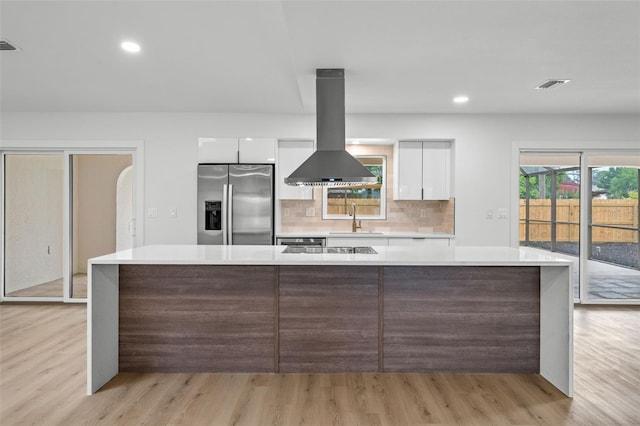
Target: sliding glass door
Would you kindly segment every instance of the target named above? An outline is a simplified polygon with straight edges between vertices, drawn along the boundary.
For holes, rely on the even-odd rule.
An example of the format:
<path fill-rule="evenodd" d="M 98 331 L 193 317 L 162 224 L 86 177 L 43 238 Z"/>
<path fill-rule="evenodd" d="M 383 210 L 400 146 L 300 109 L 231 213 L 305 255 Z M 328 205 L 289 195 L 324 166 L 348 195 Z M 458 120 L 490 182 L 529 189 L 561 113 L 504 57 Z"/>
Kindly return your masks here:
<path fill-rule="evenodd" d="M 583 299 L 593 302 L 640 300 L 640 245 L 638 220 L 640 209 L 638 202 L 638 184 L 640 180 L 640 155 L 605 155 L 600 154 L 588 156 L 588 176 L 591 182 L 592 194 L 588 207 L 587 216 L 589 218 L 586 272 L 587 286 Z"/>
<path fill-rule="evenodd" d="M 64 247 L 63 240 L 64 208 L 64 154 L 29 153 L 27 154 L 12 154 L 4 156 L 3 179 L 4 209 L 3 238 L 4 250 L 3 268 L 4 276 L 4 297 L 29 297 L 45 300 L 61 300 L 63 296 Z"/>
<path fill-rule="evenodd" d="M 581 204 L 580 200 L 581 182 L 579 153 L 548 154 L 538 153 L 523 153 L 520 157 L 520 245 L 552 252 L 573 262 L 573 293 L 576 300 L 580 299 L 580 210 Z"/>
<path fill-rule="evenodd" d="M 84 154 L 74 154 L 70 156 L 71 196 L 71 250 L 69 298 L 87 298 L 87 259 L 115 252 L 118 248 L 117 240 L 131 240 L 128 246 L 119 249 L 132 248 L 133 230 L 131 223 L 133 215 L 133 189 L 130 174 L 132 162 L 132 155 Z M 121 227 L 117 226 L 120 221 Z"/>
<path fill-rule="evenodd" d="M 55 151 L 51 152 L 5 152 L 2 158 L 3 185 L 2 296 L 3 300 L 28 301 L 85 301 L 87 296 L 87 261 L 91 258 L 133 247 L 135 234 L 133 153 Z"/>
<path fill-rule="evenodd" d="M 640 303 L 640 240 L 638 190 L 640 179 L 640 152 L 610 153 L 598 152 L 566 153 L 544 152 L 522 152 L 520 156 L 520 245 L 530 249 L 548 251 L 573 262 L 573 289 L 575 301 L 585 303 Z"/>

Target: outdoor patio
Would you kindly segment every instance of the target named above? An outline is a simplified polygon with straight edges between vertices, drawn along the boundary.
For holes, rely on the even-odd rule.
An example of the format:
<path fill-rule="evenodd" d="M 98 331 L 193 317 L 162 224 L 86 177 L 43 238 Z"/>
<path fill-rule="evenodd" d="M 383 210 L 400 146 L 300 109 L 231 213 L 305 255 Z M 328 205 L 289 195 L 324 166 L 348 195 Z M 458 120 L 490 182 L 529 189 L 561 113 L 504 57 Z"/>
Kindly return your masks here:
<path fill-rule="evenodd" d="M 588 260 L 587 263 L 588 279 L 589 285 L 587 299 L 582 302 L 621 299 L 626 300 L 633 299 L 640 300 L 640 270 L 618 266 L 600 261 Z M 573 275 L 574 298 L 579 299 L 579 293 L 578 287 L 579 281 L 579 258 L 576 256 L 529 247 L 520 247 L 526 250 L 548 253 L 571 261 L 573 265 L 572 267 Z"/>

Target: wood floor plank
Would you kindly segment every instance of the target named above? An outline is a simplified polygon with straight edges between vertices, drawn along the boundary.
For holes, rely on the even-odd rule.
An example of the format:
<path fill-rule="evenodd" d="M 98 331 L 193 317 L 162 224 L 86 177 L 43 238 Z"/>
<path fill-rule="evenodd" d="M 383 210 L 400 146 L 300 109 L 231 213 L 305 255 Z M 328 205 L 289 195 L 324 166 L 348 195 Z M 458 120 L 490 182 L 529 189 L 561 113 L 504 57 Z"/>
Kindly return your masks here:
<path fill-rule="evenodd" d="M 379 425 L 383 426 L 430 425 L 640 425 L 640 338 L 640 307 L 578 307 L 575 312 L 575 398 L 567 398 L 537 374 L 391 373 L 274 374 L 216 373 L 120 373 L 95 395 L 86 396 L 86 308 L 81 305 L 35 304 L 0 304 L 0 425 L 5 426 L 30 425 L 54 426 L 99 425 L 284 425 Z"/>

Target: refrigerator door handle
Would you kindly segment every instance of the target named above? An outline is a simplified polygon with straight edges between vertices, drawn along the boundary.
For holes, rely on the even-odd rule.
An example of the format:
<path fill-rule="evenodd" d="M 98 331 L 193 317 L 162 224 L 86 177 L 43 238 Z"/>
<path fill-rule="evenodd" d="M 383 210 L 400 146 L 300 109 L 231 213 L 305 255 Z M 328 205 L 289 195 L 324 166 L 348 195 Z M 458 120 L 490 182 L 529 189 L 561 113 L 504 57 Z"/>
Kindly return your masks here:
<path fill-rule="evenodd" d="M 228 229 L 227 233 L 228 237 L 228 244 L 233 246 L 233 185 L 229 183 L 228 188 Z"/>
<path fill-rule="evenodd" d="M 227 225 L 227 221 L 228 221 L 227 217 L 228 209 L 227 211 L 228 195 L 228 191 L 227 184 L 223 184 L 222 208 L 221 206 L 222 214 L 221 226 L 222 230 L 222 245 L 228 245 Z"/>

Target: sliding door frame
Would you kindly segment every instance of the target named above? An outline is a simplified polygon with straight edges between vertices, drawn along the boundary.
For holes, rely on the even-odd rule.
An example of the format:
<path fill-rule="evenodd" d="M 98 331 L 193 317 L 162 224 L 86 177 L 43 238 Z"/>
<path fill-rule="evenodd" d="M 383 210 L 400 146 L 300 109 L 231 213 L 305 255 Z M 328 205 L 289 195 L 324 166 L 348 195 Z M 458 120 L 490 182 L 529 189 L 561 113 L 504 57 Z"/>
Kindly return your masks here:
<path fill-rule="evenodd" d="M 72 298 L 70 286 L 71 282 L 73 252 L 72 235 L 72 213 L 73 209 L 72 186 L 72 162 L 73 155 L 89 154 L 94 155 L 131 155 L 134 174 L 134 183 L 133 188 L 135 227 L 134 247 L 144 246 L 144 141 L 4 141 L 0 147 L 1 160 L 0 171 L 4 182 L 5 170 L 5 156 L 20 154 L 64 154 L 63 222 L 63 295 L 59 297 L 5 297 L 5 246 L 4 237 L 0 247 L 1 251 L 0 274 L 0 302 L 47 302 L 86 303 L 87 298 Z M 3 237 L 5 234 L 5 191 L 2 187 L 0 215 L 0 223 Z"/>
<path fill-rule="evenodd" d="M 599 156 L 603 155 L 620 156 L 627 154 L 640 155 L 640 150 L 636 149 L 631 151 L 615 150 L 587 150 L 582 157 L 581 170 L 581 179 L 584 179 L 585 185 L 585 190 L 580 196 L 589 197 L 584 199 L 589 201 L 585 208 L 581 210 L 581 214 L 584 214 L 584 232 L 581 231 L 581 237 L 584 236 L 586 243 L 583 251 L 581 248 L 580 256 L 584 258 L 584 264 L 581 271 L 584 275 L 587 284 L 584 288 L 584 293 L 581 287 L 581 303 L 586 304 L 609 305 L 640 305 L 640 299 L 598 299 L 588 298 L 589 273 L 589 268 L 588 261 L 592 253 L 593 241 L 592 243 L 593 225 L 593 200 L 591 192 L 592 184 L 593 180 L 592 171 L 593 166 L 590 165 L 590 160 L 592 156 Z M 640 204 L 638 213 L 640 214 Z M 615 165 L 610 166 L 615 167 Z"/>
<path fill-rule="evenodd" d="M 510 208 L 511 212 L 510 231 L 510 247 L 520 248 L 519 233 L 519 193 L 520 157 L 521 153 L 580 154 L 580 193 L 581 197 L 580 218 L 580 242 L 579 275 L 581 280 L 580 291 L 580 299 L 576 303 L 599 305 L 640 305 L 640 299 L 587 299 L 588 291 L 587 261 L 591 244 L 590 236 L 591 184 L 591 179 L 589 167 L 589 157 L 596 155 L 623 155 L 628 154 L 639 155 L 638 141 L 609 143 L 602 142 L 602 145 L 610 145 L 600 147 L 592 142 L 588 143 L 574 142 L 550 141 L 538 142 L 514 141 L 511 148 L 511 170 L 510 181 L 511 199 Z"/>

